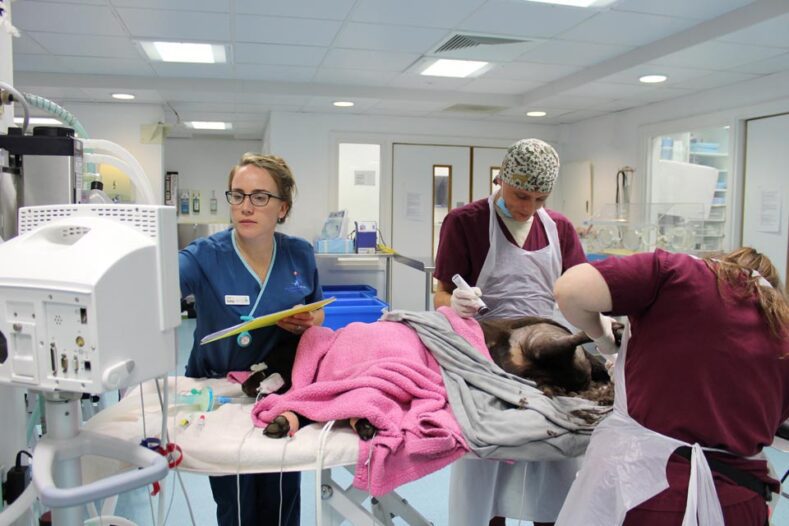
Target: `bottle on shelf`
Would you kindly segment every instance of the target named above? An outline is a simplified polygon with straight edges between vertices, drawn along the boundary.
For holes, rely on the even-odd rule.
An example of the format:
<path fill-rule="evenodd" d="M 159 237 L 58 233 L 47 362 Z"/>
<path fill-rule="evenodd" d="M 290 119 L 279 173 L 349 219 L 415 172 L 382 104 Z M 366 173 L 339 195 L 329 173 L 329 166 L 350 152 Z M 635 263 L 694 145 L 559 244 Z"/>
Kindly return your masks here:
<path fill-rule="evenodd" d="M 199 190 L 198 192 L 194 192 L 192 198 L 192 211 L 195 215 L 200 213 L 200 195 Z"/>

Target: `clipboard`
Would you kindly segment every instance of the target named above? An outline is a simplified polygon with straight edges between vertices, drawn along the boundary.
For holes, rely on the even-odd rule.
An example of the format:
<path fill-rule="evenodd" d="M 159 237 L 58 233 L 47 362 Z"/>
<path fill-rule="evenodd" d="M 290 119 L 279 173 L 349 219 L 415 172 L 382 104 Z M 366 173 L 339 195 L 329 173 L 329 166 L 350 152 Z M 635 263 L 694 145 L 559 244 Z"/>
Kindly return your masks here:
<path fill-rule="evenodd" d="M 304 305 L 300 305 L 292 308 L 261 316 L 249 321 L 238 324 L 207 335 L 201 339 L 200 344 L 203 345 L 231 336 L 263 327 L 270 326 L 285 318 L 301 313 L 315 311 L 336 300 L 336 298 L 333 297 Z"/>

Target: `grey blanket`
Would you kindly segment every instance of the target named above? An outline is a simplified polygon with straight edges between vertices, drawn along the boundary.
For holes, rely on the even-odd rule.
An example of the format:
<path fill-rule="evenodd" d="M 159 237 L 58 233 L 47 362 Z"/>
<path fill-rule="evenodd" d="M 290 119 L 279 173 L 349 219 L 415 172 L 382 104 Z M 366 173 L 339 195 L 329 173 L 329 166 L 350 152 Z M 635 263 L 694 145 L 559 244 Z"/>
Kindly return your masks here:
<path fill-rule="evenodd" d="M 585 399 L 570 397 L 546 397 L 533 382 L 508 373 L 486 358 L 461 336 L 454 332 L 447 318 L 439 312 L 420 312 L 394 311 L 384 315 L 383 320 L 406 323 L 416 331 L 423 343 L 431 352 L 441 367 L 451 409 L 459 423 L 469 447 L 478 456 L 486 458 L 539 461 L 558 460 L 582 455 L 587 447 L 592 429 L 612 410 Z"/>

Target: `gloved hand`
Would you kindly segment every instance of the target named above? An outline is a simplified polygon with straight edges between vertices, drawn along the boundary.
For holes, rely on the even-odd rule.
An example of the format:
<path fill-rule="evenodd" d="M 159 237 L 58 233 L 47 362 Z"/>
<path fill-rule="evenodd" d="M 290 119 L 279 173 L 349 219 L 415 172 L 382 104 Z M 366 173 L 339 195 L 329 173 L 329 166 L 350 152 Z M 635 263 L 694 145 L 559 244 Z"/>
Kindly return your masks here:
<path fill-rule="evenodd" d="M 458 288 L 454 289 L 451 298 L 451 307 L 458 315 L 464 318 L 469 318 L 474 316 L 480 308 L 480 304 L 479 299 L 482 295 L 481 289 L 477 287 L 472 287 L 469 289 L 464 289 Z"/>
<path fill-rule="evenodd" d="M 609 356 L 604 356 L 605 360 L 605 364 L 604 365 L 609 376 L 611 383 L 615 383 L 615 371 L 614 371 L 618 354 L 614 354 Z"/>
<path fill-rule="evenodd" d="M 596 345 L 600 353 L 607 356 L 614 354 L 618 351 L 618 347 L 616 344 L 612 327 L 613 319 L 607 316 L 600 315 L 600 320 L 603 327 L 603 334 L 599 337 L 592 340 Z"/>

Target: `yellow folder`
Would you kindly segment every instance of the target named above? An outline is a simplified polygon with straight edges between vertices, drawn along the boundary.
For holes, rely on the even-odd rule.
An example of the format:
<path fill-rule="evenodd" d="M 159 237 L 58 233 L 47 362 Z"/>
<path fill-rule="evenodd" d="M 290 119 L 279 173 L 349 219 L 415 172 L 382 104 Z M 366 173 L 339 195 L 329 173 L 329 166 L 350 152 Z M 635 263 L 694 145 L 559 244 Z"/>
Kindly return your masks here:
<path fill-rule="evenodd" d="M 249 321 L 238 324 L 207 335 L 201 339 L 200 344 L 202 345 L 247 331 L 276 324 L 278 321 L 296 314 L 317 310 L 334 301 L 337 299 L 333 297 L 304 305 L 299 305 L 292 308 L 261 316 Z"/>

